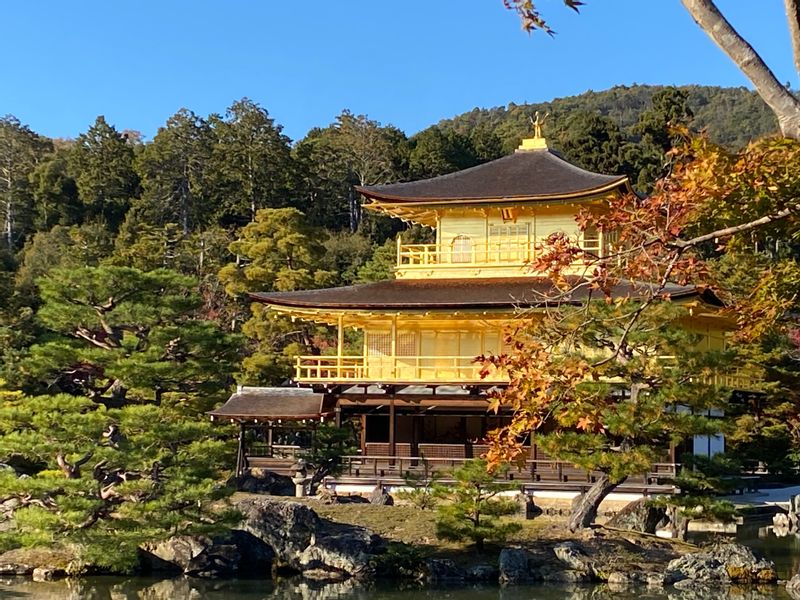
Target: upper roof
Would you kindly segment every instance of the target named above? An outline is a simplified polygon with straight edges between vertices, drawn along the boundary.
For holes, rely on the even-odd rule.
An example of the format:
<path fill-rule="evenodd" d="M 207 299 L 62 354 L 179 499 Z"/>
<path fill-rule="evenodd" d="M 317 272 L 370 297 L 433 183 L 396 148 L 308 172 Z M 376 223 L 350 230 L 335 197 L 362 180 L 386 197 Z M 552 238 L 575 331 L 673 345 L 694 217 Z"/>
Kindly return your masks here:
<path fill-rule="evenodd" d="M 549 200 L 576 198 L 594 195 L 616 189 L 626 193 L 632 191 L 628 178 L 624 176 L 613 176 L 594 173 L 573 165 L 548 148 L 532 150 L 517 150 L 514 154 L 461 171 L 428 179 L 410 182 L 356 188 L 360 193 L 377 202 L 426 204 L 471 201 Z"/>
<path fill-rule="evenodd" d="M 516 307 L 528 307 L 543 306 L 557 302 L 577 305 L 586 301 L 590 293 L 588 286 L 579 287 L 567 298 L 560 298 L 561 293 L 548 278 L 541 277 L 516 277 L 512 278 L 430 279 L 397 279 L 344 287 L 288 292 L 270 292 L 249 294 L 254 300 L 277 307 L 304 309 L 365 309 L 376 310 L 495 309 L 512 310 Z M 712 292 L 699 290 L 694 287 L 669 284 L 665 291 L 674 299 L 688 299 L 694 297 L 717 307 L 723 305 Z M 621 281 L 611 289 L 614 297 L 641 297 L 650 284 Z M 581 279 L 575 276 L 573 284 L 580 283 Z M 594 296 L 599 298 L 599 293 L 595 291 Z"/>

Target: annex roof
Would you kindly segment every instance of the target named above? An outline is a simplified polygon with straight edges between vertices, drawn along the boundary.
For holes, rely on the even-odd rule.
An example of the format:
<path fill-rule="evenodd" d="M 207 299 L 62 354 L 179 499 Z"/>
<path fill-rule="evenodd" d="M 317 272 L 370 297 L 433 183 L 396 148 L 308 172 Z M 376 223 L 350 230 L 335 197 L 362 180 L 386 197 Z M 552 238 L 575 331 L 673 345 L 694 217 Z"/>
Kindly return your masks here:
<path fill-rule="evenodd" d="M 571 199 L 592 196 L 617 189 L 626 193 L 632 191 L 628 178 L 624 176 L 611 176 L 588 171 L 570 163 L 548 148 L 533 150 L 519 150 L 508 156 L 457 172 L 423 180 L 385 185 L 356 187 L 360 193 L 377 203 L 404 204 L 459 203 L 474 201 L 543 200 Z"/>
<path fill-rule="evenodd" d="M 312 389 L 284 387 L 240 387 L 223 405 L 207 413 L 212 417 L 228 419 L 245 420 L 292 420 L 319 419 L 323 417 L 333 415 L 335 406 L 322 394 L 314 393 Z"/>
<path fill-rule="evenodd" d="M 477 310 L 525 308 L 550 305 L 557 302 L 577 305 L 586 301 L 592 293 L 588 286 L 578 287 L 569 297 L 562 297 L 562 293 L 547 277 L 526 277 L 509 278 L 433 279 L 397 279 L 344 287 L 288 292 L 251 293 L 251 299 L 276 307 L 306 309 L 433 310 L 440 309 Z M 665 291 L 674 299 L 696 298 L 712 305 L 721 306 L 721 302 L 713 293 L 688 286 L 669 285 Z M 614 297 L 642 296 L 650 284 L 621 281 L 611 289 Z M 572 283 L 577 284 L 584 280 L 576 277 Z M 600 297 L 595 290 L 594 297 Z"/>

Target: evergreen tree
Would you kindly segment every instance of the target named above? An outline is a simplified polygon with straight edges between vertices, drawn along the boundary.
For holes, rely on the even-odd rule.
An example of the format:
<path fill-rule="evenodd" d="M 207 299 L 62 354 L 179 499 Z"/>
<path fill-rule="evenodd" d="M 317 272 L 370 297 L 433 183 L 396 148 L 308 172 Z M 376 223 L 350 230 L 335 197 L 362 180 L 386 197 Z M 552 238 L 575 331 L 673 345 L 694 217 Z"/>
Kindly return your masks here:
<path fill-rule="evenodd" d="M 208 404 L 168 397 L 161 406 L 131 406 L 109 410 L 85 398 L 66 395 L 30 397 L 0 389 L 0 461 L 13 463 L 17 472 L 5 468 L 0 474 L 0 488 L 5 499 L 14 499 L 17 505 L 12 518 L 13 527 L 0 531 L 0 549 L 19 547 L 42 547 L 59 550 L 75 557 L 70 567 L 77 573 L 93 566 L 123 573 L 137 568 L 139 544 L 177 534 L 221 533 L 236 520 L 222 500 L 232 492 L 220 483 L 226 474 L 219 466 L 230 464 L 234 453 L 228 430 L 201 417 Z"/>
<path fill-rule="evenodd" d="M 207 122 L 189 110 L 181 109 L 161 127 L 151 143 L 145 146 L 138 159 L 138 166 L 142 179 L 142 196 L 133 209 L 134 219 L 158 226 L 174 223 L 178 225 L 182 235 L 187 236 L 193 231 L 210 222 L 213 215 L 218 212 L 218 189 L 210 184 L 210 164 L 214 143 L 214 132 Z"/>
<path fill-rule="evenodd" d="M 221 208 L 234 221 L 254 221 L 258 210 L 265 208 L 278 208 L 288 204 L 293 186 L 293 165 L 290 152 L 290 141 L 282 132 L 282 126 L 276 125 L 265 109 L 245 98 L 230 105 L 224 119 L 213 115 L 209 123 L 214 130 L 216 141 L 212 154 L 212 167 L 225 191 L 225 199 Z"/>
<path fill-rule="evenodd" d="M 410 141 L 411 149 L 409 160 L 409 175 L 411 179 L 423 179 L 458 171 L 478 164 L 478 158 L 470 138 L 452 130 L 444 131 L 435 126 L 416 134 Z"/>
<path fill-rule="evenodd" d="M 117 230 L 123 220 L 131 202 L 139 193 L 139 179 L 134 167 L 134 149 L 126 135 L 117 131 L 112 125 L 108 124 L 103 116 L 98 116 L 95 122 L 86 133 L 80 135 L 70 149 L 68 163 L 70 176 L 74 179 L 81 202 L 84 208 L 84 220 L 104 223 L 113 231 Z"/>
<path fill-rule="evenodd" d="M 69 173 L 68 161 L 70 152 L 68 148 L 61 148 L 39 163 L 29 177 L 33 196 L 35 216 L 34 221 L 34 226 L 37 231 L 47 230 L 56 225 L 71 225 L 80 224 L 84 217 L 83 207 L 80 201 L 77 185 Z"/>
<path fill-rule="evenodd" d="M 0 214 L 2 229 L 0 240 L 0 248 L 12 256 L 32 229 L 34 218 L 34 203 L 29 178 L 38 163 L 46 153 L 53 149 L 49 141 L 35 133 L 13 116 L 0 117 Z"/>
<path fill-rule="evenodd" d="M 195 292 L 196 280 L 165 269 L 144 272 L 128 267 L 86 267 L 56 270 L 38 281 L 41 291 L 42 305 L 37 315 L 39 321 L 56 335 L 31 347 L 23 366 L 27 384 L 84 395 L 95 401 L 117 406 L 130 402 L 159 402 L 164 392 L 211 394 L 227 387 L 238 362 L 241 341 L 238 336 L 222 333 L 215 324 L 195 318 L 194 313 L 200 306 L 200 299 Z"/>
<path fill-rule="evenodd" d="M 454 541 L 472 541 L 478 551 L 482 553 L 486 541 L 502 542 L 511 534 L 521 529 L 520 523 L 499 521 L 500 517 L 514 514 L 518 509 L 517 504 L 511 499 L 500 497 L 501 492 L 508 490 L 508 486 L 495 480 L 496 473 L 488 473 L 486 461 L 481 459 L 466 460 L 462 467 L 454 471 L 455 485 L 448 488 L 450 502 L 441 504 L 437 509 L 436 534 L 438 538 Z"/>
<path fill-rule="evenodd" d="M 631 174 L 631 167 L 623 161 L 622 152 L 625 142 L 624 138 L 618 126 L 610 119 L 594 113 L 582 112 L 575 112 L 566 122 L 564 128 L 558 135 L 556 139 L 556 145 L 564 154 L 566 159 L 590 171 L 607 174 Z"/>
<path fill-rule="evenodd" d="M 325 252 L 323 231 L 308 225 L 302 213 L 294 208 L 262 209 L 256 214 L 256 220 L 243 228 L 238 239 L 230 245 L 230 251 L 237 256 L 237 261 L 220 269 L 219 278 L 229 296 L 239 298 L 249 292 L 278 290 L 285 291 L 330 286 L 338 274 L 322 269 L 322 258 Z M 314 346 L 315 327 L 304 324 L 295 324 L 284 318 L 276 320 L 264 305 L 254 302 L 250 306 L 250 315 L 242 330 L 254 343 L 250 355 L 243 360 L 244 377 L 248 382 L 277 383 L 286 379 L 290 374 L 292 356 L 303 353 Z"/>

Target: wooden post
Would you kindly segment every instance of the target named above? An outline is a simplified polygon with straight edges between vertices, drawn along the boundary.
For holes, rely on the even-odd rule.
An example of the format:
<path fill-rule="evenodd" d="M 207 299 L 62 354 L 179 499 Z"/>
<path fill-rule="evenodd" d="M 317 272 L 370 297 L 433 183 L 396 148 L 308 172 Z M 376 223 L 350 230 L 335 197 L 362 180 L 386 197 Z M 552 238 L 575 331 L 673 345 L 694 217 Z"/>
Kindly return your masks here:
<path fill-rule="evenodd" d="M 246 467 L 245 448 L 245 427 L 244 423 L 240 423 L 240 429 L 238 441 L 236 472 L 237 477 L 240 477 L 244 475 L 244 471 Z"/>
<path fill-rule="evenodd" d="M 344 316 L 342 312 L 338 317 L 337 350 L 337 378 L 342 378 L 342 366 L 343 344 L 343 320 Z"/>
<path fill-rule="evenodd" d="M 389 442 L 390 456 L 394 457 L 396 454 L 396 442 L 395 438 L 396 420 L 395 401 L 394 396 L 391 397 L 389 407 Z M 394 465 L 394 459 L 389 463 Z"/>
<path fill-rule="evenodd" d="M 394 380 L 397 376 L 397 314 L 393 314 L 391 322 L 391 340 L 390 344 L 391 366 L 391 376 Z"/>
<path fill-rule="evenodd" d="M 271 457 L 274 455 L 273 446 L 274 446 L 273 437 L 274 423 L 271 421 L 269 421 L 267 427 L 267 438 L 268 456 Z"/>
<path fill-rule="evenodd" d="M 401 235 L 398 235 L 396 239 L 396 265 L 399 267 L 401 264 L 401 246 L 402 244 L 401 239 Z"/>
<path fill-rule="evenodd" d="M 366 425 L 367 419 L 365 414 L 361 414 L 360 417 L 361 422 L 360 439 L 360 448 L 362 456 L 366 455 Z"/>

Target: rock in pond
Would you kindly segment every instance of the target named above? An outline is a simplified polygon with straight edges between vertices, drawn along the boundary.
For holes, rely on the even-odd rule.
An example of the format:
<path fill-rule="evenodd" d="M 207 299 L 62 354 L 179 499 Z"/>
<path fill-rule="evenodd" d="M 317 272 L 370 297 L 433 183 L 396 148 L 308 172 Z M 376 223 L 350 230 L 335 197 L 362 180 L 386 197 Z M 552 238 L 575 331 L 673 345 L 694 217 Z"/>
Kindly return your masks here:
<path fill-rule="evenodd" d="M 689 554 L 671 561 L 667 567 L 667 571 L 676 581 L 685 580 L 727 583 L 731 582 L 744 583 L 772 583 L 778 580 L 774 565 L 771 561 L 757 558 L 749 548 L 740 544 L 728 542 L 720 542 L 704 548 L 698 552 Z"/>
<path fill-rule="evenodd" d="M 418 578 L 419 580 L 429 584 L 450 583 L 463 583 L 466 579 L 466 575 L 465 571 L 456 565 L 455 562 L 449 559 L 443 559 L 429 558 L 424 561 L 421 572 Z"/>
<path fill-rule="evenodd" d="M 593 574 L 594 572 L 594 565 L 590 558 L 582 548 L 578 544 L 568 541 L 556 545 L 553 549 L 555 556 L 571 570 Z"/>
<path fill-rule="evenodd" d="M 144 568 L 150 571 L 180 572 L 191 576 L 212 578 L 232 576 L 239 571 L 241 555 L 236 545 L 232 543 L 225 543 L 203 536 L 181 535 L 161 541 L 144 544 L 141 548 L 141 556 Z"/>
<path fill-rule="evenodd" d="M 527 550 L 520 548 L 504 548 L 500 553 L 498 562 L 499 572 L 499 581 L 501 585 L 517 585 L 527 583 L 534 581 L 534 577 L 531 571 L 530 559 L 532 558 L 530 554 Z"/>
<path fill-rule="evenodd" d="M 240 501 L 236 507 L 245 517 L 239 528 L 267 544 L 274 552 L 276 566 L 302 572 L 310 570 L 341 573 L 347 577 L 358 577 L 371 575 L 373 559 L 384 551 L 382 539 L 363 527 L 335 523 L 322 519 L 310 508 L 303 504 L 258 498 Z"/>

